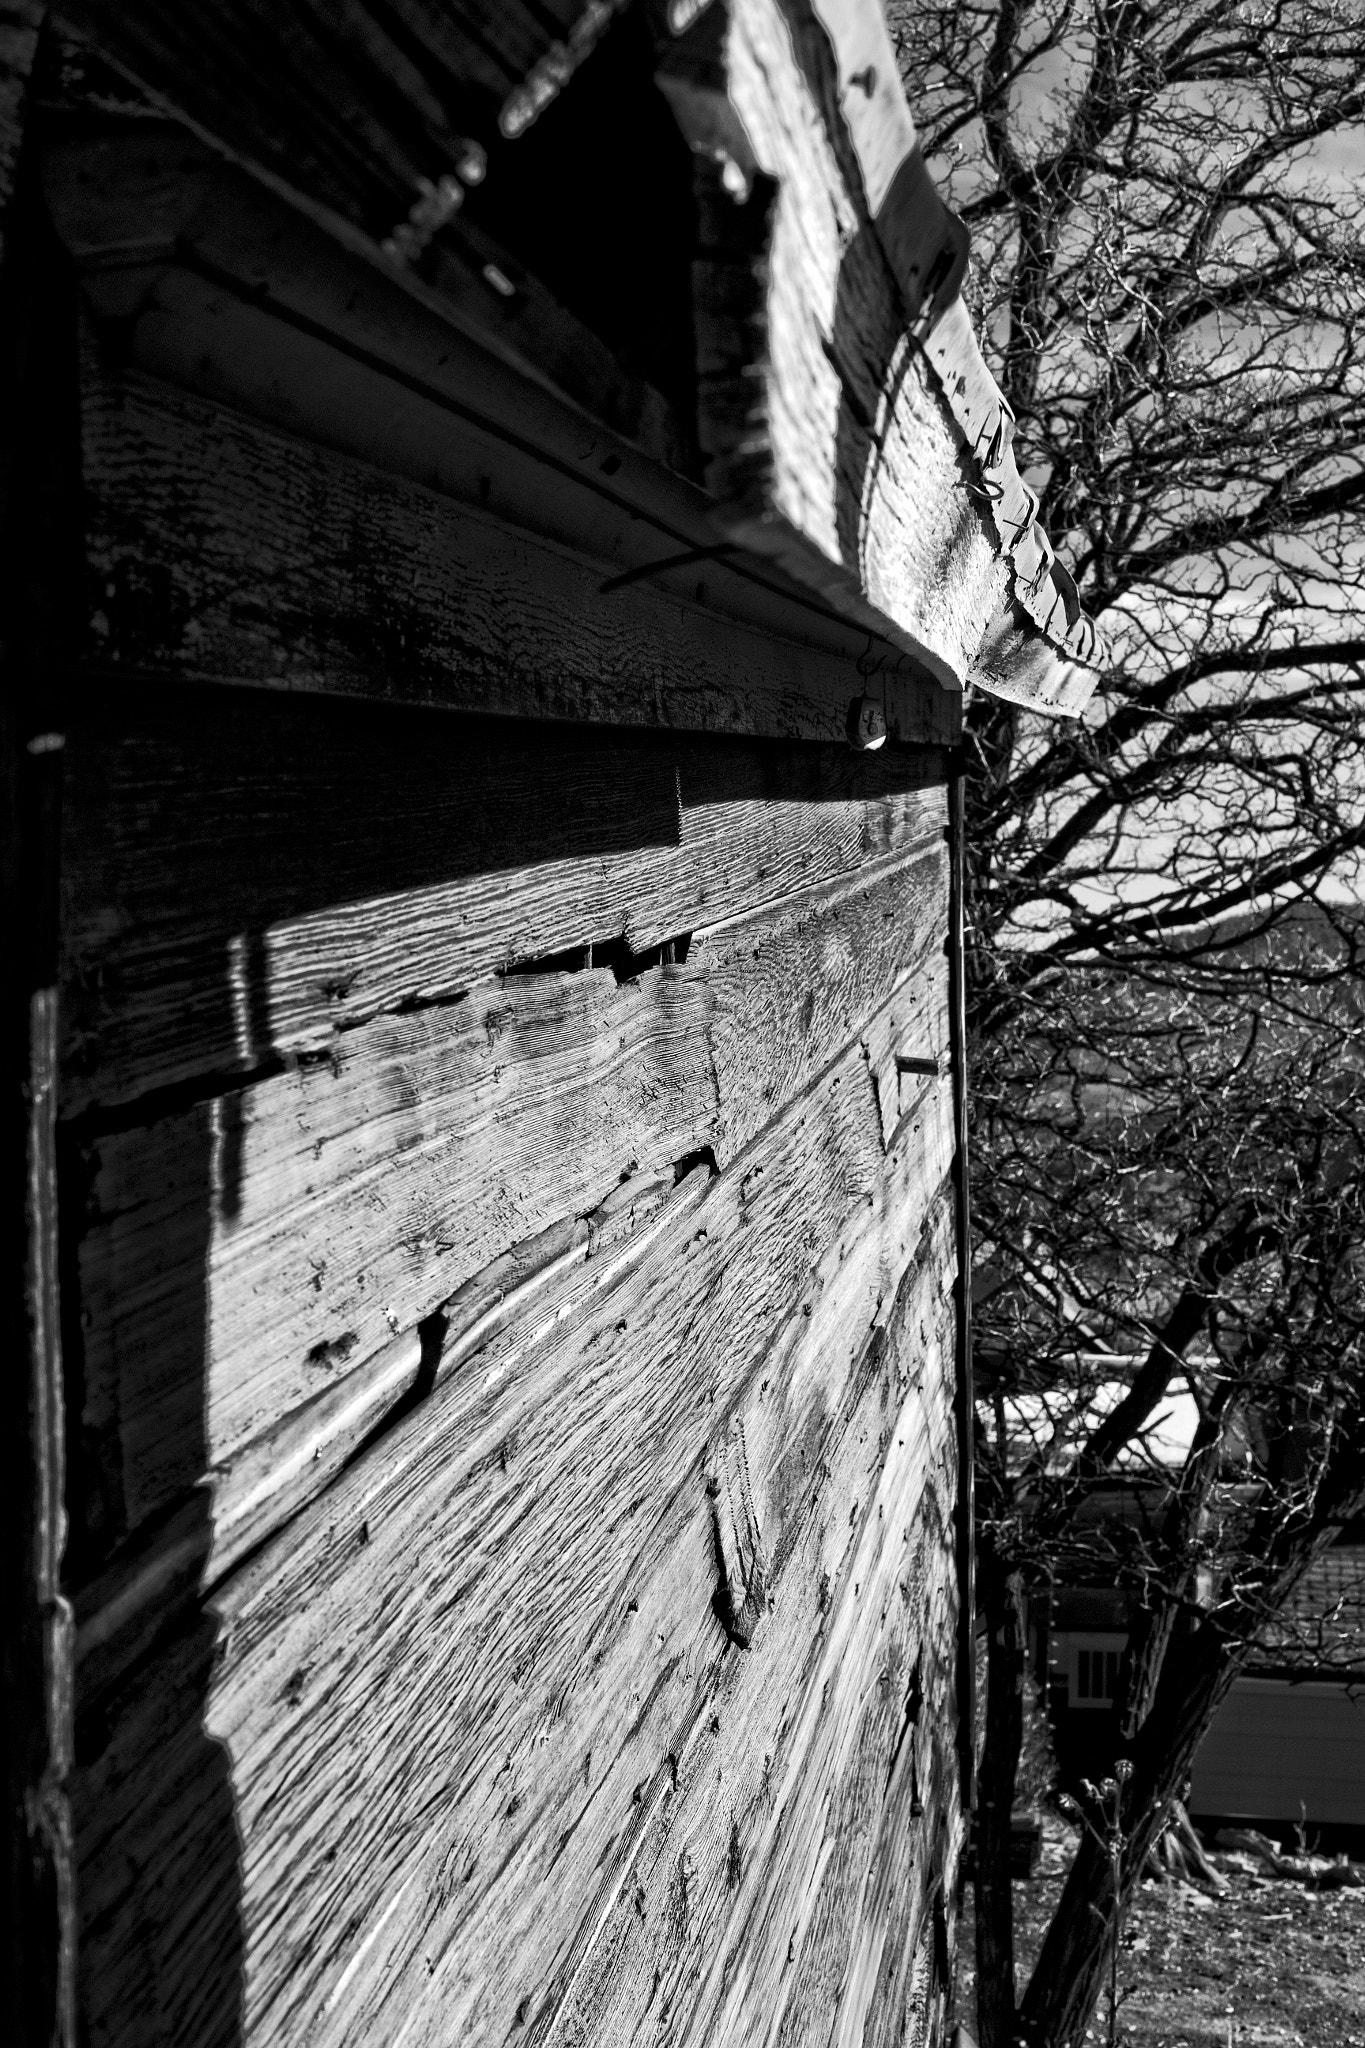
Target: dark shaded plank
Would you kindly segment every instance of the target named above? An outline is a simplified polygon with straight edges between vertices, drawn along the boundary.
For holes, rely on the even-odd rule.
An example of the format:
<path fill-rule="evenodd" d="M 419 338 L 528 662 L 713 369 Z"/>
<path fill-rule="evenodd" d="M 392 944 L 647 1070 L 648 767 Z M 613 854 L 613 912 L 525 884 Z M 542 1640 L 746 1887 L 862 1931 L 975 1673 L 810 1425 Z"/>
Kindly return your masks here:
<path fill-rule="evenodd" d="M 606 503 L 360 363 L 194 279 L 180 292 L 163 283 L 142 320 L 173 328 L 191 319 L 185 294 L 211 299 L 215 331 L 186 337 L 202 379 L 213 364 L 224 395 L 247 403 L 249 372 L 270 393 L 295 389 L 306 395 L 285 408 L 287 434 L 159 382 L 87 370 L 84 454 L 91 582 L 88 658 L 98 669 L 233 681 L 530 716 L 825 739 L 842 738 L 850 701 L 867 687 L 853 649 L 827 650 L 800 608 L 769 601 L 777 632 L 737 615 L 727 600 L 749 594 L 720 560 L 615 584 L 689 550 L 642 525 L 626 503 Z M 959 705 L 933 684 L 877 668 L 876 689 L 898 740 L 935 743 L 954 739 Z M 384 464 L 380 470 L 299 438 L 338 439 L 338 421 Z"/>
<path fill-rule="evenodd" d="M 149 0 L 113 5 L 104 0 L 65 0 L 58 11 L 63 25 L 236 148 L 378 234 L 406 214 L 420 176 L 438 177 L 457 160 L 461 133 L 473 123 L 488 132 L 526 57 L 543 49 L 552 37 L 517 0 L 495 11 L 522 26 L 518 57 L 489 49 L 489 37 L 444 9 L 404 1 L 405 33 L 392 33 L 392 18 L 362 5 L 339 10 L 318 0 L 281 10 L 258 0 L 219 0 L 192 23 L 176 6 Z"/>
<path fill-rule="evenodd" d="M 79 479 L 74 305 L 69 282 L 33 191 L 30 154 L 34 111 L 44 83 L 43 6 L 13 0 L 0 13 L 0 377 L 6 396 L 0 424 L 0 906 L 4 965 L 0 983 L 0 1345 L 5 1361 L 0 1410 L 0 1795 L 4 1813 L 0 1868 L 0 1966 L 7 2037 L 20 2048 L 71 2048 L 76 2039 L 74 1863 L 65 1783 L 71 1740 L 72 1615 L 63 1587 L 65 1459 L 56 1133 L 60 1036 L 56 954 L 63 742 L 54 689 L 78 592 Z"/>
<path fill-rule="evenodd" d="M 710 608 L 825 661 L 827 671 L 888 680 L 894 732 L 906 689 L 915 694 L 914 665 L 875 635 L 871 641 L 775 568 L 721 547 L 709 494 L 613 431 L 609 417 L 591 417 L 555 389 L 555 346 L 537 317 L 534 362 L 504 348 L 485 316 L 510 303 L 479 276 L 474 304 L 441 265 L 439 290 L 380 256 L 370 244 L 300 210 L 179 129 L 141 121 L 49 143 L 43 153 L 44 191 L 76 264 L 97 332 L 108 338 L 85 362 L 90 399 L 136 365 L 167 382 L 480 509 L 602 566 L 603 576 L 646 572 L 654 587 Z M 934 715 L 955 721 L 960 706 L 947 702 Z"/>
<path fill-rule="evenodd" d="M 70 725 L 63 940 L 64 1106 L 67 1114 L 199 1077 L 246 1072 L 332 1046 L 337 1031 L 402 1005 L 452 997 L 508 965 L 622 939 L 634 953 L 918 844 L 947 818 L 940 753 L 822 747 L 533 727 L 249 693 L 207 691 L 193 699 L 149 689 L 86 705 Z"/>
<path fill-rule="evenodd" d="M 697 1709 L 697 1689 L 718 1657 L 732 1656 L 712 1606 L 716 1569 L 706 1466 L 744 1400 L 774 1403 L 773 1451 L 786 1444 L 787 1480 L 751 1424 L 756 1495 L 779 1558 L 820 1489 L 820 1446 L 860 1370 L 879 1373 L 885 1346 L 868 1341 L 944 1182 L 952 1133 L 946 1112 L 883 1164 L 879 1117 L 856 1047 L 702 1195 L 681 1191 L 676 1221 L 652 1244 L 647 1264 L 575 1313 L 503 1331 L 215 1597 L 224 1640 L 203 1723 L 230 1751 L 242 1843 L 248 2025 L 281 2042 L 395 2038 L 404 2022 L 494 2041 L 532 2011 L 652 1778 Z M 159 1838 L 189 1839 L 206 1823 L 180 1752 L 158 1758 L 168 1686 L 153 1664 L 126 1696 L 80 1782 L 85 1896 L 99 1937 L 86 1962 L 102 2013 L 186 2010 L 194 2001 L 195 1941 L 156 1987 L 126 1935 L 130 1912 L 163 1913 L 165 1900 L 129 1889 L 129 1868 L 160 1870 Z M 830 1499 L 826 1529 L 833 1569 L 850 1544 L 849 1506 Z M 876 1429 L 860 1437 L 855 1463 L 879 1462 Z"/>

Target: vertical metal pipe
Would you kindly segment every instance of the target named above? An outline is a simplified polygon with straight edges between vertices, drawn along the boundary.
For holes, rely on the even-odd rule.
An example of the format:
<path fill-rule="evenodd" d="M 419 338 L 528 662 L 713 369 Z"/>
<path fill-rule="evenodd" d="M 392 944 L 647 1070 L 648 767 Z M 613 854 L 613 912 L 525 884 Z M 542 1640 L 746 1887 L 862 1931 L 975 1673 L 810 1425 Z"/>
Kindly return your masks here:
<path fill-rule="evenodd" d="M 956 1686 L 959 1718 L 958 1739 L 963 1811 L 969 1813 L 974 1799 L 976 1694 L 975 1671 L 974 1401 L 971 1322 L 971 1223 L 968 1145 L 968 1083 L 966 1049 L 965 950 L 965 754 L 959 746 L 949 757 L 949 904 L 950 1040 L 955 1129 L 954 1168 L 957 1249 L 956 1308 L 956 1415 L 959 1470 L 956 1533 L 959 1616 Z"/>

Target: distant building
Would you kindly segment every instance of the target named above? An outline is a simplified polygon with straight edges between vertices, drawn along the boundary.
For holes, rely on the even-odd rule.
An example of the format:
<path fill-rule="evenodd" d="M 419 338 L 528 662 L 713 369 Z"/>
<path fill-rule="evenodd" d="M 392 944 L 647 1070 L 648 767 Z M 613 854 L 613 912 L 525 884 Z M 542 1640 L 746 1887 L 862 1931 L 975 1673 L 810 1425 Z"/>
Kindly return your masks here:
<path fill-rule="evenodd" d="M 1314 1562 L 1282 1616 L 1266 1630 L 1245 1673 L 1237 1679 L 1196 1758 L 1189 1804 L 1195 1815 L 1284 1825 L 1302 1821 L 1316 1828 L 1365 1828 L 1365 1540 L 1356 1531 Z"/>
<path fill-rule="evenodd" d="M 1251 1822 L 1280 1832 L 1299 1822 L 1320 1831 L 1365 1828 L 1365 1533 L 1354 1526 L 1310 1567 L 1283 1613 L 1267 1626 L 1196 1756 L 1188 1804 L 1193 1815 L 1203 1822 Z M 1061 1780 L 1066 1785 L 1105 1770 L 1114 1753 L 1112 1717 L 1134 1604 L 1134 1595 L 1115 1585 L 1060 1588 L 1032 1615 L 1037 1676 L 1044 1684 Z M 1136 1520 L 1155 1509 L 1159 1489 L 1130 1487 L 1121 1500 L 1105 1494 L 1105 1512 Z"/>

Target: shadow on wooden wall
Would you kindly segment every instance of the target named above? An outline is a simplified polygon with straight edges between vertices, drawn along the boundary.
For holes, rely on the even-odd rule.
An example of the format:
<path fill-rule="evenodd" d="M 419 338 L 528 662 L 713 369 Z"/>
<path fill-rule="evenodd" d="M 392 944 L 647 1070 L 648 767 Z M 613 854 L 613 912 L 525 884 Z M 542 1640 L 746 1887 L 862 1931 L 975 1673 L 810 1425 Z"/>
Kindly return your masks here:
<path fill-rule="evenodd" d="M 898 853 L 940 771 L 940 755 L 722 737 L 547 726 L 274 692 L 126 684 L 112 701 L 91 684 L 72 702 L 68 728 L 62 972 L 66 1111 L 61 1133 L 71 1525 L 68 1566 L 78 1619 L 76 1768 L 71 1787 L 79 1864 L 82 2000 L 94 2044 L 186 2042 L 226 2048 L 249 2032 L 243 1958 L 277 1946 L 268 1921 L 337 1846 L 288 1835 L 289 1868 L 273 1867 L 261 1801 L 297 1799 L 297 1765 L 251 1761 L 252 1824 L 239 1820 L 242 1762 L 228 1750 L 233 1693 L 222 1671 L 248 1656 L 285 1722 L 326 1675 L 326 1646 L 306 1670 L 257 1642 L 247 1653 L 221 1629 L 257 1559 L 288 1545 L 290 1520 L 328 1481 L 272 1496 L 251 1526 L 231 1522 L 242 1476 L 280 1464 L 281 1431 L 346 1390 L 502 1244 L 487 1197 L 459 1155 L 461 1102 L 483 1068 L 487 1006 L 508 1017 L 501 1058 L 527 1057 L 517 1038 L 548 1005 L 572 1015 L 579 969 L 611 967 L 628 1007 L 630 977 L 683 955 L 689 934 L 746 902 Z M 387 1131 L 394 1161 L 431 1156 L 415 1194 L 388 1179 L 381 1213 L 363 1212 L 362 1114 Z M 551 1175 L 573 1215 L 606 1168 L 561 1157 Z M 418 1385 L 396 1388 L 346 1459 L 366 1457 Z M 307 1935 L 276 1989 L 312 1976 Z M 487 1154 L 485 1180 L 516 1174 L 517 1151 Z M 578 1126 L 540 1113 L 553 1152 Z M 375 1283 L 340 1272 L 353 1240 Z M 683 1031 L 677 1056 L 705 1060 Z"/>

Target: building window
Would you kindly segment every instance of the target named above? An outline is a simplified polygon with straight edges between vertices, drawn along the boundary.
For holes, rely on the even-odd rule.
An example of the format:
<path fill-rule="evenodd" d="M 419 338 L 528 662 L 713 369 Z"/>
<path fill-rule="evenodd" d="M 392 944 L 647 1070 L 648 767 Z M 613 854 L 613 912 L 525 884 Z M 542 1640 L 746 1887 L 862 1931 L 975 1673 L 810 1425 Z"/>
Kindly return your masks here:
<path fill-rule="evenodd" d="M 1113 1649 L 1079 1649 L 1077 1653 L 1077 1672 L 1076 1695 L 1077 1702 L 1110 1703 L 1115 1699 L 1118 1689 L 1118 1677 L 1121 1652 Z"/>
<path fill-rule="evenodd" d="M 1122 1631 L 1059 1631 L 1052 1637 L 1050 1661 L 1052 1671 L 1053 1703 L 1056 1709 L 1106 1710 L 1112 1707 L 1119 1693 L 1120 1673 L 1127 1637 Z"/>

